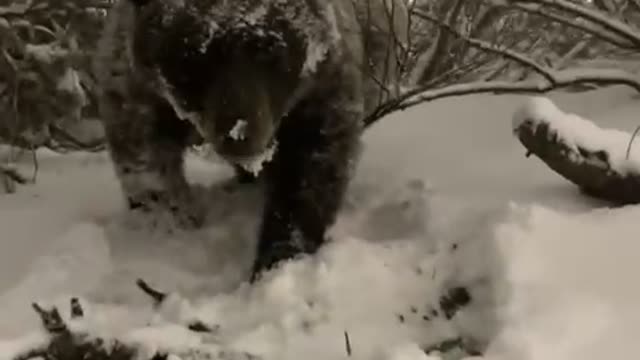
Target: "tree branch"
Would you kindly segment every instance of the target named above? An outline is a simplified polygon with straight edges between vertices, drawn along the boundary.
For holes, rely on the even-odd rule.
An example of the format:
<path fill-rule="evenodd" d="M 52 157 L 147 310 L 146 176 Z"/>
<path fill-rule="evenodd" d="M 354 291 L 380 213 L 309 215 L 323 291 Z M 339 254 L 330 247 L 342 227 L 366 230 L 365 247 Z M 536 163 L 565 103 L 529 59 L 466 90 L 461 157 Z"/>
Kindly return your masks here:
<path fill-rule="evenodd" d="M 594 27 L 592 23 L 579 22 L 574 19 L 570 19 L 545 10 L 542 6 L 535 4 L 515 3 L 510 6 L 515 8 L 556 22 L 566 26 L 580 30 L 597 38 L 621 48 L 635 48 L 634 44 L 630 42 L 617 33 L 608 31 L 604 31 L 598 27 Z"/>
<path fill-rule="evenodd" d="M 391 113 L 425 102 L 446 97 L 483 93 L 544 93 L 558 88 L 587 83 L 593 83 L 601 85 L 613 85 L 617 84 L 626 85 L 640 92 L 640 78 L 636 75 L 622 70 L 612 69 L 590 69 L 557 71 L 547 66 L 541 65 L 525 55 L 507 48 L 498 46 L 489 42 L 465 36 L 449 25 L 431 15 L 419 10 L 414 10 L 413 14 L 427 21 L 433 22 L 446 31 L 476 48 L 499 55 L 506 59 L 511 60 L 530 68 L 540 74 L 542 78 L 515 82 L 499 81 L 488 81 L 453 85 L 437 89 L 421 86 L 406 91 L 401 95 L 382 104 L 370 115 L 364 119 L 365 128 L 370 126 L 379 119 Z M 555 4 L 555 0 L 541 0 L 541 1 Z"/>
<path fill-rule="evenodd" d="M 540 65 L 531 59 L 517 52 L 504 47 L 500 47 L 489 42 L 468 37 L 455 30 L 453 27 L 440 21 L 434 17 L 424 12 L 416 10 L 414 13 L 421 18 L 425 20 L 430 21 L 438 25 L 452 35 L 466 42 L 472 46 L 488 52 L 494 53 L 522 64 L 535 70 L 544 76 L 549 82 L 553 82 L 554 78 L 548 73 L 552 70 L 544 66 Z"/>
<path fill-rule="evenodd" d="M 151 297 L 153 301 L 156 306 L 160 305 L 166 299 L 167 295 L 166 293 L 157 290 L 153 288 L 146 282 L 142 279 L 137 279 L 136 284 L 143 292 Z"/>
<path fill-rule="evenodd" d="M 565 11 L 584 18 L 608 30 L 625 38 L 636 46 L 640 46 L 640 32 L 628 25 L 614 18 L 603 12 L 591 9 L 583 5 L 565 0 L 509 0 L 514 3 L 530 3 L 544 5 Z"/>
<path fill-rule="evenodd" d="M 498 94 L 509 93 L 544 93 L 556 89 L 584 83 L 595 83 L 601 85 L 626 85 L 640 92 L 640 80 L 637 76 L 622 70 L 595 69 L 590 71 L 586 70 L 573 71 L 569 70 L 548 72 L 553 79 L 553 83 L 542 79 L 516 82 L 500 81 L 492 81 L 458 84 L 432 90 L 421 88 L 408 91 L 399 97 L 383 104 L 370 116 L 363 121 L 368 128 L 381 118 L 391 113 L 405 109 L 426 102 L 449 97 L 485 93 L 494 93 Z"/>

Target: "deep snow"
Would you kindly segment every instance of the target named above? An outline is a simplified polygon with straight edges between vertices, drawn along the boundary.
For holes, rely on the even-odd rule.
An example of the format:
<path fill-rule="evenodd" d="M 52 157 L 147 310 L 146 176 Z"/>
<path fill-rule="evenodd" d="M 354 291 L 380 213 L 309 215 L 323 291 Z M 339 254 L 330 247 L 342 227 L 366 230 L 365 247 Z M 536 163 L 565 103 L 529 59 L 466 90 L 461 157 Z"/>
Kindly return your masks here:
<path fill-rule="evenodd" d="M 277 359 L 319 358 L 346 358 L 343 331 L 349 331 L 354 359 L 427 359 L 417 348 L 463 333 L 491 343 L 486 359 L 578 360 L 632 358 L 637 354 L 633 341 L 640 332 L 640 287 L 635 278 L 635 256 L 640 249 L 634 231 L 640 207 L 606 209 L 602 203 L 586 198 L 537 159 L 524 157 L 525 150 L 511 134 L 511 116 L 524 97 L 483 95 L 437 101 L 390 116 L 367 133 L 365 153 L 344 212 L 335 230 L 337 241 L 324 249 L 317 257 L 290 264 L 252 289 L 244 283 L 253 254 L 253 236 L 260 199 L 254 190 L 227 192 L 218 185 L 205 196 L 213 198 L 208 228 L 194 233 L 152 233 L 140 227 L 139 219 L 125 219 L 120 209 L 122 204 L 108 159 L 103 154 L 59 156 L 41 152 L 38 184 L 1 197 L 0 215 L 0 340 L 0 352 L 17 345 L 9 340 L 37 328 L 38 320 L 29 305 L 33 300 L 66 305 L 69 296 L 79 295 L 87 302 L 96 327 L 116 333 L 147 320 L 149 306 L 149 300 L 134 287 L 135 278 L 142 277 L 161 289 L 174 290 L 195 301 L 209 297 L 204 306 L 185 308 L 221 326 L 220 341 L 227 346 Z M 551 97 L 563 111 L 578 113 L 604 127 L 634 131 L 640 101 L 623 88 L 612 88 L 583 94 L 555 94 Z M 430 314 L 441 289 L 458 284 L 471 286 L 474 303 L 450 322 Z M 191 158 L 188 164 L 192 178 L 199 183 L 222 182 L 232 173 L 228 168 Z M 181 318 L 186 314 L 169 309 L 168 318 Z"/>

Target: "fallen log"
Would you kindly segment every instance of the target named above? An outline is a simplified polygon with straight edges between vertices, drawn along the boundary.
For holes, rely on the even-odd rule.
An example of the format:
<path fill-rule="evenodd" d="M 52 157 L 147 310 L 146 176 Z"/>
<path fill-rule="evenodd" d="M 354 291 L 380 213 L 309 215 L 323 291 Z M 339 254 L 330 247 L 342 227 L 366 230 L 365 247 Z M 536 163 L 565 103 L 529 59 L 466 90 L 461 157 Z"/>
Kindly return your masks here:
<path fill-rule="evenodd" d="M 577 186 L 587 195 L 611 202 L 616 205 L 640 204 L 640 148 L 631 148 L 632 134 L 620 130 L 600 128 L 592 122 L 573 114 L 566 113 L 557 108 L 549 99 L 535 96 L 515 113 L 513 119 L 513 132 L 527 150 L 526 156 L 535 155 L 554 171 Z"/>

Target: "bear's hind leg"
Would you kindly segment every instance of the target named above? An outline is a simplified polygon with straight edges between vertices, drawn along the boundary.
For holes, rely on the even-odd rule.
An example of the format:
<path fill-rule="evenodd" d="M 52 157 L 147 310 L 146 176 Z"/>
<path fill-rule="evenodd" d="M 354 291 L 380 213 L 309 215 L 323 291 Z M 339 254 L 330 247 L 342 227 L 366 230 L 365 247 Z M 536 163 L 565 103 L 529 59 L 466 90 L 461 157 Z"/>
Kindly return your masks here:
<path fill-rule="evenodd" d="M 130 210 L 139 211 L 170 211 L 180 227 L 189 228 L 199 227 L 203 223 L 204 212 L 193 197 L 183 169 L 183 154 L 189 140 L 191 126 L 188 122 L 180 120 L 176 117 L 171 107 L 157 99 L 142 101 L 127 101 L 121 98 L 111 97 L 109 102 L 103 102 L 103 119 L 110 152 L 116 173 Z"/>

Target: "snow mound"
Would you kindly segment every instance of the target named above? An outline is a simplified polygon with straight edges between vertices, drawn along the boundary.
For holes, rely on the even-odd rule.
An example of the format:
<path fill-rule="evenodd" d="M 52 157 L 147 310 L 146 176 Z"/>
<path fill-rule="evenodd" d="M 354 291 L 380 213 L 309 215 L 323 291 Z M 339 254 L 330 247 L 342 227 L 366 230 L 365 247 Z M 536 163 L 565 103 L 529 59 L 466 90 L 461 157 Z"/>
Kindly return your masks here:
<path fill-rule="evenodd" d="M 637 358 L 637 335 L 640 331 L 640 288 L 637 281 L 637 222 L 640 206 L 594 210 L 592 205 L 570 206 L 571 212 L 554 211 L 537 205 L 505 207 L 504 200 L 520 195 L 527 204 L 541 201 L 540 188 L 557 179 L 543 167 L 522 166 L 514 143 L 497 118 L 509 119 L 520 96 L 475 96 L 428 104 L 403 121 L 383 123 L 367 155 L 372 169 L 360 169 L 330 244 L 317 257 L 298 260 L 270 274 L 253 289 L 246 284 L 254 247 L 254 231 L 262 197 L 252 187 L 216 185 L 202 196 L 211 203 L 207 226 L 202 231 L 165 233 L 127 225 L 112 167 L 104 155 L 69 154 L 61 156 L 40 150 L 39 182 L 0 200 L 0 228 L 11 237 L 0 239 L 0 292 L 0 357 L 43 343 L 37 318 L 28 304 L 35 300 L 68 311 L 69 296 L 79 296 L 88 318 L 85 326 L 100 334 L 133 334 L 127 338 L 148 344 L 150 351 L 169 336 L 172 347 L 191 340 L 175 325 L 196 316 L 221 327 L 210 342 L 221 347 L 255 353 L 268 359 L 346 359 L 344 332 L 348 332 L 353 358 L 372 360 L 438 360 L 452 357 L 421 353 L 420 349 L 453 336 L 468 336 L 490 344 L 484 356 L 464 359 L 517 360 L 588 360 Z M 587 94 L 564 94 L 562 104 L 586 111 L 605 111 L 610 122 L 632 124 L 639 104 L 610 89 Z M 451 319 L 433 315 L 439 290 L 459 285 L 468 285 L 474 300 Z M 201 185 L 223 184 L 233 171 L 190 156 L 187 162 L 190 180 Z M 152 311 L 149 298 L 134 287 L 139 276 L 161 290 L 174 292 L 159 312 Z M 447 152 L 438 151 L 450 144 L 435 128 L 465 137 L 457 149 L 471 170 L 461 175 Z M 426 168 L 417 181 L 393 183 L 379 173 L 397 175 L 407 162 L 413 169 L 422 165 Z M 427 186 L 426 176 L 440 184 L 460 183 L 434 191 Z M 159 332 L 138 333 L 133 330 L 152 322 Z M 552 194 L 561 203 L 575 202 L 577 197 Z M 468 125 L 482 123 L 471 132 Z M 19 282 L 9 276 L 19 272 Z"/>
<path fill-rule="evenodd" d="M 485 355 L 477 359 L 574 360 L 631 355 L 634 335 L 638 330 L 640 291 L 634 278 L 636 243 L 634 221 L 640 215 L 637 207 L 569 214 L 537 206 L 513 206 L 505 213 L 486 215 L 473 211 L 457 212 L 447 199 L 432 199 L 428 205 L 447 215 L 430 221 L 429 235 L 399 240 L 366 241 L 355 237 L 344 237 L 324 248 L 316 257 L 297 260 L 269 274 L 253 288 L 240 279 L 230 289 L 221 289 L 208 279 L 229 275 L 195 273 L 164 264 L 156 266 L 154 284 L 172 291 L 171 278 L 178 274 L 197 286 L 185 295 L 175 291 L 157 311 L 152 310 L 149 299 L 133 287 L 133 278 L 145 272 L 143 263 L 157 259 L 129 259 L 130 274 L 119 272 L 120 260 L 103 250 L 109 242 L 95 226 L 79 225 L 56 241 L 72 246 L 63 254 L 46 254 L 33 266 L 26 279 L 41 279 L 40 283 L 20 284 L 21 292 L 10 291 L 1 298 L 22 302 L 22 308 L 7 309 L 2 301 L 2 333 L 14 332 L 13 324 L 21 324 L 28 335 L 0 342 L 0 354 L 12 354 L 45 341 L 40 331 L 28 331 L 37 327 L 37 320 L 27 305 L 36 293 L 48 292 L 38 297 L 66 312 L 69 296 L 80 294 L 88 322 L 74 326 L 91 331 L 94 336 L 117 337 L 129 343 L 140 344 L 147 354 L 164 348 L 185 355 L 189 346 L 213 352 L 216 348 L 234 358 L 245 358 L 294 359 L 315 354 L 326 360 L 346 357 L 344 333 L 348 333 L 353 359 L 430 360 L 449 358 L 419 350 L 441 341 L 466 335 L 490 343 Z M 89 259 L 112 266 L 110 275 L 93 274 L 94 284 L 85 291 L 68 291 L 79 279 L 88 286 L 87 273 L 66 271 L 71 276 L 58 288 L 37 289 L 48 281 L 51 267 L 42 267 L 43 259 L 57 264 L 58 272 L 78 266 Z M 440 291 L 456 284 L 469 284 L 474 302 L 450 320 L 435 314 Z M 185 330 L 182 325 L 196 318 L 219 329 L 206 339 Z M 97 301 L 127 282 L 128 287 L 117 302 Z M 71 239 L 93 234 L 98 239 L 75 249 Z M 89 255 L 89 248 L 97 246 L 98 252 Z M 603 263 L 602 253 L 613 253 Z M 619 282 L 629 284 L 621 293 Z M 94 272 L 93 268 L 83 266 L 84 272 Z"/>
<path fill-rule="evenodd" d="M 314 256 L 290 262 L 281 268 L 267 274 L 261 282 L 250 287 L 246 281 L 254 254 L 256 229 L 261 199 L 259 189 L 243 186 L 231 186 L 223 180 L 230 169 L 205 168 L 203 163 L 189 157 L 188 167 L 196 184 L 209 171 L 214 184 L 200 189 L 210 205 L 206 228 L 192 232 L 153 230 L 145 226 L 133 226 L 130 218 L 112 203 L 90 203 L 97 207 L 113 206 L 110 210 L 82 212 L 65 210 L 67 229 L 49 239 L 50 246 L 29 266 L 21 281 L 0 296 L 0 337 L 21 339 L 39 327 L 39 320 L 29 305 L 34 300 L 46 307 L 56 305 L 65 313 L 70 297 L 78 297 L 87 309 L 88 319 L 84 326 L 92 333 L 144 342 L 150 351 L 163 344 L 175 348 L 198 340 L 178 326 L 196 318 L 219 329 L 214 336 L 216 346 L 253 354 L 264 359 L 296 359 L 315 351 L 325 358 L 341 358 L 345 356 L 344 332 L 348 332 L 354 358 L 407 358 L 419 353 L 418 349 L 452 338 L 468 337 L 485 344 L 497 330 L 494 289 L 500 286 L 500 259 L 492 243 L 490 219 L 468 218 L 465 206 L 454 206 L 430 192 L 425 184 L 417 180 L 385 187 L 370 181 L 357 180 L 351 188 L 348 203 L 333 231 L 335 240 Z M 449 320 L 439 301 L 444 292 L 456 286 L 466 286 L 471 293 L 473 304 Z M 110 166 L 108 162 L 89 162 L 82 166 L 83 177 L 72 171 L 60 173 L 59 177 L 71 176 L 80 185 L 74 188 L 89 192 L 95 187 L 88 186 Z M 142 278 L 162 290 L 171 292 L 173 297 L 157 311 L 153 311 L 150 299 L 135 286 L 136 278 Z M 45 202 L 70 200 L 54 191 L 48 191 L 25 206 L 38 207 Z M 101 188 L 100 196 L 118 197 L 117 186 Z M 16 351 L 16 344 L 7 340 L 0 351 Z M 41 216 L 57 213 L 56 207 L 47 206 Z M 54 185 L 45 183 L 34 185 L 48 190 Z M 151 322 L 155 327 L 140 332 Z M 20 224 L 13 224 L 16 232 L 20 232 Z"/>
<path fill-rule="evenodd" d="M 632 206 L 616 209 L 605 209 L 571 214 L 533 205 L 512 208 L 512 220 L 499 225 L 496 232 L 497 241 L 505 255 L 505 273 L 510 287 L 511 299 L 503 314 L 504 326 L 488 353 L 498 359 L 584 359 L 625 358 L 637 353 L 633 339 L 639 330 L 640 310 L 637 305 L 640 300 L 640 287 L 634 279 L 637 252 L 640 248 L 634 223 L 640 214 L 640 207 Z"/>
<path fill-rule="evenodd" d="M 526 124 L 535 127 L 544 124 L 548 125 L 553 131 L 549 133 L 555 134 L 562 139 L 564 143 L 577 153 L 582 149 L 592 152 L 604 151 L 608 156 L 610 165 L 621 174 L 626 174 L 630 172 L 640 173 L 640 146 L 632 146 L 629 150 L 629 144 L 632 138 L 632 133 L 615 129 L 603 129 L 593 122 L 575 114 L 564 112 L 549 99 L 544 97 L 532 97 L 514 112 L 512 119 L 512 127 L 514 131 Z M 629 152 L 627 157 L 628 148 Z"/>

